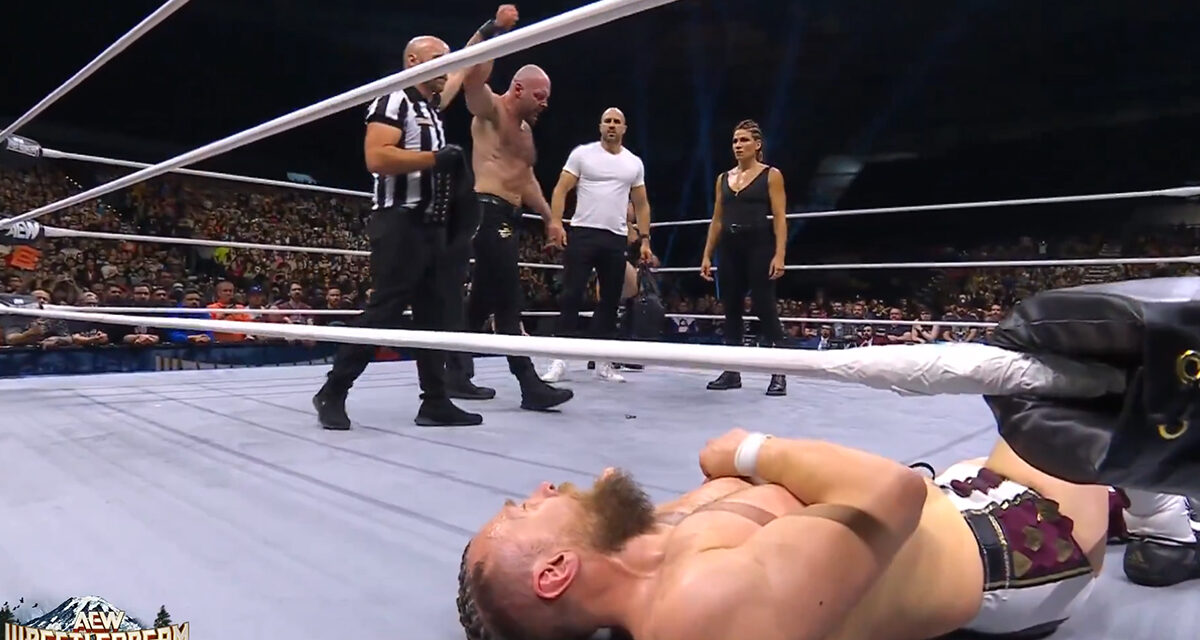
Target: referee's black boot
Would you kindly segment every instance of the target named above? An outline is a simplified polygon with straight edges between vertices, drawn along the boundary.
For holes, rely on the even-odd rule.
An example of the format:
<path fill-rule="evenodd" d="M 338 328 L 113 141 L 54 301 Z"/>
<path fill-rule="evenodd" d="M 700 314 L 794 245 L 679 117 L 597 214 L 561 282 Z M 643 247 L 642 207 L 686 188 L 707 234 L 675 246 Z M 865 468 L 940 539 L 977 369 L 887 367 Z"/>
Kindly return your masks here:
<path fill-rule="evenodd" d="M 574 394 L 572 390 L 553 387 L 540 379 L 535 370 L 531 369 L 526 373 L 517 376 L 522 394 L 521 409 L 536 411 L 547 411 L 572 399 Z"/>
<path fill-rule="evenodd" d="M 345 410 L 346 392 L 340 392 L 330 389 L 327 384 L 312 398 L 313 405 L 317 412 L 319 422 L 325 430 L 349 430 L 351 426 L 351 421 Z"/>
<path fill-rule="evenodd" d="M 773 374 L 765 395 L 772 396 L 787 396 L 787 391 L 786 376 L 781 374 Z"/>
<path fill-rule="evenodd" d="M 737 389 L 742 387 L 741 377 L 739 372 L 725 371 L 716 379 L 708 383 L 707 390 L 724 390 Z"/>
<path fill-rule="evenodd" d="M 467 412 L 454 405 L 449 398 L 424 398 L 414 422 L 419 426 L 432 427 L 438 427 L 473 426 L 482 424 L 483 420 L 482 415 Z"/>

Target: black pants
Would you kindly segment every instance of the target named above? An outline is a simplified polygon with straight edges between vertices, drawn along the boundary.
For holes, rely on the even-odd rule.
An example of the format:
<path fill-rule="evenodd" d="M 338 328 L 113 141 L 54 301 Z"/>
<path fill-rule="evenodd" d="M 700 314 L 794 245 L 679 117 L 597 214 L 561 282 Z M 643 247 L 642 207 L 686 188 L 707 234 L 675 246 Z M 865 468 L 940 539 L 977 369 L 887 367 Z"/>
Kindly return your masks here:
<path fill-rule="evenodd" d="M 477 327 L 468 328 L 468 321 L 466 315 L 466 298 L 464 288 L 470 274 L 470 260 L 472 252 L 472 239 L 464 237 L 453 241 L 447 248 L 443 255 L 443 262 L 439 272 L 443 279 L 443 292 L 445 303 L 444 328 L 449 331 L 476 331 Z M 448 352 L 446 356 L 447 378 L 453 384 L 463 384 L 474 376 L 473 355 L 465 352 Z"/>
<path fill-rule="evenodd" d="M 487 194 L 478 194 L 481 211 L 481 223 L 474 240 L 475 264 L 467 310 L 469 330 L 479 332 L 489 315 L 494 315 L 496 333 L 520 336 L 520 319 L 524 304 L 518 264 L 520 243 L 519 234 L 520 215 L 516 207 L 499 197 Z M 520 378 L 537 374 L 529 357 L 508 356 L 509 370 Z"/>
<path fill-rule="evenodd" d="M 783 343 L 783 334 L 776 303 L 775 282 L 770 279 L 770 263 L 775 251 L 775 241 L 772 227 L 755 227 L 748 228 L 726 229 L 722 231 L 719 247 L 717 277 L 725 316 L 724 329 L 725 343 L 731 345 L 741 345 L 743 340 L 743 313 L 746 290 L 750 292 L 753 313 L 759 317 L 760 345 L 775 346 Z"/>
<path fill-rule="evenodd" d="M 445 306 L 439 272 L 446 244 L 446 233 L 443 227 L 425 225 L 418 214 L 404 208 L 393 208 L 373 212 L 367 230 L 370 246 L 370 266 L 374 291 L 370 304 L 351 325 L 368 328 L 399 328 L 406 323 L 403 314 L 411 304 L 413 313 L 412 326 L 417 329 L 432 330 L 443 329 Z M 332 369 L 328 376 L 327 388 L 342 393 L 347 392 L 372 359 L 377 347 L 369 345 L 345 344 L 336 353 Z M 445 387 L 445 353 L 441 351 L 414 350 L 423 399 L 443 399 L 447 397 Z"/>
<path fill-rule="evenodd" d="M 615 338 L 617 334 L 617 314 L 624 282 L 627 253 L 627 238 L 605 230 L 585 227 L 573 228 L 564 255 L 563 291 L 560 300 L 560 315 L 556 332 L 561 337 L 579 337 L 584 335 L 579 329 L 579 315 L 591 273 L 595 269 L 599 286 L 599 301 L 593 316 L 588 337 L 607 339 Z"/>

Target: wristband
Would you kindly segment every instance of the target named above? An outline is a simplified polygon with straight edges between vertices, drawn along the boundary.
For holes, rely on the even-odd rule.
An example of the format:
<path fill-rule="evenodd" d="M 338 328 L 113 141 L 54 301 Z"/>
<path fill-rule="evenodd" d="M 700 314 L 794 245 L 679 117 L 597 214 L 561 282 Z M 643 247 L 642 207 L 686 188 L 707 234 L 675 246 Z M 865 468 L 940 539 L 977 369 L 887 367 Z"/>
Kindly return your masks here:
<path fill-rule="evenodd" d="M 476 31 L 486 40 L 496 36 L 507 32 L 509 30 L 499 27 L 496 23 L 495 19 L 491 19 L 486 22 Z"/>
<path fill-rule="evenodd" d="M 734 461 L 735 468 L 740 476 L 753 479 L 757 483 L 761 482 L 756 473 L 757 460 L 763 443 L 772 436 L 759 432 L 755 432 L 748 435 L 739 446 L 736 451 Z"/>

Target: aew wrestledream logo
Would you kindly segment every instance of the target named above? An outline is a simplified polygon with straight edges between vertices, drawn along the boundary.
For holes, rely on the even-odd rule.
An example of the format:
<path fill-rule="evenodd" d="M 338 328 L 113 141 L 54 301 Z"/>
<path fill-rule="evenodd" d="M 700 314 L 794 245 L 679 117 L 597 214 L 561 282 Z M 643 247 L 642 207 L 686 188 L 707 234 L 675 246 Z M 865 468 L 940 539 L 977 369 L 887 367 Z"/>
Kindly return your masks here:
<path fill-rule="evenodd" d="M 89 596 L 69 599 L 48 613 L 23 622 L 18 621 L 17 615 L 22 609 L 10 610 L 6 604 L 0 611 L 0 618 L 4 621 L 2 640 L 189 640 L 189 623 L 173 624 L 164 607 L 160 609 L 153 626 L 148 628 L 137 620 L 99 597 Z"/>

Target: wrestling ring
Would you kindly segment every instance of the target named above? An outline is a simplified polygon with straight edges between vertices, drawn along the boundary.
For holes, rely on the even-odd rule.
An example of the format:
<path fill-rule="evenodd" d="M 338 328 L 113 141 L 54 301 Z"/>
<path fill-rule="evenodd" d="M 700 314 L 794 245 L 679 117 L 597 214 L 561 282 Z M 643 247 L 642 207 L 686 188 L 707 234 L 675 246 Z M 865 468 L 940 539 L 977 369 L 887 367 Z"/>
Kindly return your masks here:
<path fill-rule="evenodd" d="M 57 602 L 68 596 L 95 594 L 147 617 L 165 602 L 177 618 L 189 620 L 196 638 L 248 638 L 280 635 L 315 640 L 330 636 L 462 638 L 453 601 L 462 546 L 504 499 L 520 499 L 545 479 L 587 484 L 609 465 L 628 469 L 658 501 L 674 497 L 700 482 L 695 456 L 709 438 L 734 426 L 855 446 L 904 462 L 926 461 L 939 468 L 984 454 L 996 440 L 996 424 L 980 393 L 1012 393 L 1029 385 L 1067 395 L 1087 395 L 1122 383 L 1103 368 L 1028 359 L 978 344 L 889 347 L 826 352 L 230 322 L 207 318 L 214 310 L 46 307 L 7 312 L 67 320 L 234 332 L 274 337 L 529 355 L 541 365 L 549 358 L 646 363 L 623 387 L 579 375 L 561 384 L 577 393 L 558 413 L 532 415 L 519 409 L 519 391 L 502 358 L 478 358 L 474 382 L 497 389 L 497 399 L 460 405 L 486 414 L 482 427 L 431 430 L 410 425 L 419 394 L 412 362 L 373 363 L 355 386 L 347 406 L 356 423 L 349 433 L 322 431 L 309 402 L 328 370 L 328 365 L 30 378 L 0 382 L 0 404 L 10 419 L 0 421 L 0 502 L 10 524 L 0 531 L 0 597 Z M 370 194 L 186 169 L 188 165 L 474 62 L 497 57 L 673 1 L 669 0 L 604 0 L 449 55 L 154 165 L 45 149 L 42 156 L 138 169 L 114 181 L 0 222 L 5 229 L 169 172 L 368 198 Z M 1190 640 L 1200 625 L 1200 613 L 1188 605 L 1200 596 L 1200 583 L 1159 590 L 1132 585 L 1121 572 L 1121 548 L 1113 547 L 1094 595 L 1052 638 L 1075 640 Z M 1200 263 L 1200 256 L 1119 259 L 791 265 L 788 270 L 1027 267 Z M 789 218 L 1021 206 L 1059 202 L 1199 195 L 1200 187 L 1157 191 L 791 214 Z M 45 236 L 365 256 L 362 251 L 94 232 L 45 226 Z M 705 382 L 725 367 L 748 372 L 741 391 L 705 391 Z M 799 377 L 786 398 L 762 398 L 767 376 L 778 371 Z M 1020 369 L 1018 377 L 986 375 L 999 364 Z M 235 313 L 300 315 L 306 312 L 236 309 Z M 890 320 L 842 319 L 855 324 L 899 324 Z M 837 322 L 830 318 L 784 318 L 785 322 Z M 699 267 L 674 267 L 660 272 L 699 272 Z M 555 264 L 525 264 L 530 268 L 557 269 Z M 698 220 L 653 225 L 708 223 Z"/>

